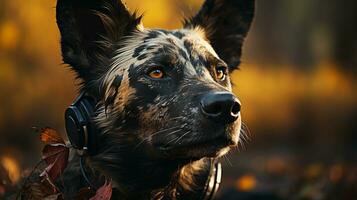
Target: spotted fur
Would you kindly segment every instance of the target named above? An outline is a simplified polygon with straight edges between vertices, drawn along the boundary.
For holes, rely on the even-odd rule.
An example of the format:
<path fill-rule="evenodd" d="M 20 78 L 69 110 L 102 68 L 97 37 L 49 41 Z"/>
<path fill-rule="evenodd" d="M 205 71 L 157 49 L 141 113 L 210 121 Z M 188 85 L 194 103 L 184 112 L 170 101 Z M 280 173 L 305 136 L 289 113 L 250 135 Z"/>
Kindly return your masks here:
<path fill-rule="evenodd" d="M 249 29 L 254 14 L 254 0 L 206 0 L 202 8 L 194 18 L 185 21 L 184 28 L 175 30 L 145 29 L 141 23 L 141 17 L 130 13 L 121 1 L 113 0 L 57 0 L 57 21 L 61 34 L 62 57 L 65 63 L 69 64 L 83 82 L 82 89 L 97 99 L 96 111 L 93 120 L 97 130 L 98 145 L 95 155 L 87 158 L 86 165 L 97 175 L 103 175 L 113 180 L 115 192 L 112 199 L 199 199 L 206 182 L 211 158 L 217 158 L 225 154 L 238 143 L 241 126 L 241 117 L 232 123 L 220 124 L 202 116 L 200 99 L 206 94 L 220 91 L 231 92 L 231 82 L 227 73 L 225 80 L 218 80 L 216 76 L 218 65 L 231 72 L 239 66 L 243 41 Z M 73 165 L 64 174 L 64 180 L 72 180 L 74 176 L 82 180 L 78 168 Z M 165 72 L 165 77 L 159 80 L 148 77 L 150 70 L 158 67 Z M 69 189 L 63 188 L 68 198 L 75 189 L 85 185 L 84 181 L 79 181 Z M 78 159 L 75 155 L 70 163 L 75 163 Z"/>

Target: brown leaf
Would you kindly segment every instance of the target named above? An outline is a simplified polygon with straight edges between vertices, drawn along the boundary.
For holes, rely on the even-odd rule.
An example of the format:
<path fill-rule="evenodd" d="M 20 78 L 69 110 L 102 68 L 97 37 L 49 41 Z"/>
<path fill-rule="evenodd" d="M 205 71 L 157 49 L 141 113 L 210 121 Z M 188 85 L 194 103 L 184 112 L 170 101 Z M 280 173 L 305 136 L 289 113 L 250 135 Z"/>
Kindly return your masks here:
<path fill-rule="evenodd" d="M 59 144 L 49 144 L 45 146 L 42 152 L 42 159 L 46 162 L 47 166 L 40 176 L 44 177 L 44 176 L 49 178 L 52 182 L 56 181 L 56 180 L 60 174 L 61 175 L 68 163 L 69 152 L 69 148 L 65 145 L 61 143 L 57 143 Z"/>
<path fill-rule="evenodd" d="M 48 128 L 42 128 L 40 133 L 40 137 L 41 141 L 42 141 L 49 144 L 53 144 L 58 143 L 65 144 L 65 142 L 58 132 L 56 130 L 46 127 Z"/>
<path fill-rule="evenodd" d="M 105 184 L 97 190 L 95 196 L 89 199 L 92 200 L 110 200 L 112 195 L 112 184 L 110 181 L 109 183 L 105 182 Z"/>

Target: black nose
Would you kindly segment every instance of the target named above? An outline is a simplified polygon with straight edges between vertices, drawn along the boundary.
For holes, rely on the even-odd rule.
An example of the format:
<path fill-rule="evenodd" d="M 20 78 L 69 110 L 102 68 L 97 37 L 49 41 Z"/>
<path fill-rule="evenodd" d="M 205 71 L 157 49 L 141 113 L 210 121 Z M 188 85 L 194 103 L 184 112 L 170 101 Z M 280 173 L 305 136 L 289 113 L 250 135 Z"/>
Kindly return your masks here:
<path fill-rule="evenodd" d="M 204 115 L 218 122 L 225 123 L 229 123 L 233 122 L 238 118 L 241 107 L 241 105 L 239 101 L 232 93 L 226 92 L 212 92 L 207 94 L 202 98 L 201 103 L 201 109 Z"/>

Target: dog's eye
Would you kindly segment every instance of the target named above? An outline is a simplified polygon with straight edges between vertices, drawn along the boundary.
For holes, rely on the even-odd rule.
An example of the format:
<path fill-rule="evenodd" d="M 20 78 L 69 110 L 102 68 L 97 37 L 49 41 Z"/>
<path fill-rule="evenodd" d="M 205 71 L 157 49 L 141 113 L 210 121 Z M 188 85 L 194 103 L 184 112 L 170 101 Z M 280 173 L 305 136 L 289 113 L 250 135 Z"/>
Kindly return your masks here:
<path fill-rule="evenodd" d="M 160 68 L 156 68 L 154 69 L 150 71 L 149 71 L 148 75 L 152 78 L 156 79 L 160 79 L 164 77 L 164 73 L 163 70 L 159 69 Z"/>
<path fill-rule="evenodd" d="M 225 80 L 227 73 L 227 67 L 223 66 L 219 66 L 215 68 L 216 72 L 216 78 L 221 81 Z"/>

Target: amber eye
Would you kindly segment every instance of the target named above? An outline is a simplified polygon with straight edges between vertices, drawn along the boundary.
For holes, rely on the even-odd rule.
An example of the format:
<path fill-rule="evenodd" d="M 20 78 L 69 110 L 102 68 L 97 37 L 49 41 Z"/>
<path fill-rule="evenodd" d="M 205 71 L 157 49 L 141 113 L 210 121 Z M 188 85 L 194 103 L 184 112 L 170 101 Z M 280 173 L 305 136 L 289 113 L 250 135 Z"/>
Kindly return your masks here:
<path fill-rule="evenodd" d="M 154 69 L 152 70 L 147 74 L 152 78 L 156 79 L 160 79 L 164 77 L 164 72 L 160 69 Z"/>
<path fill-rule="evenodd" d="M 223 66 L 218 66 L 220 67 L 216 67 L 216 78 L 221 81 L 225 80 L 227 73 L 227 68 Z"/>

